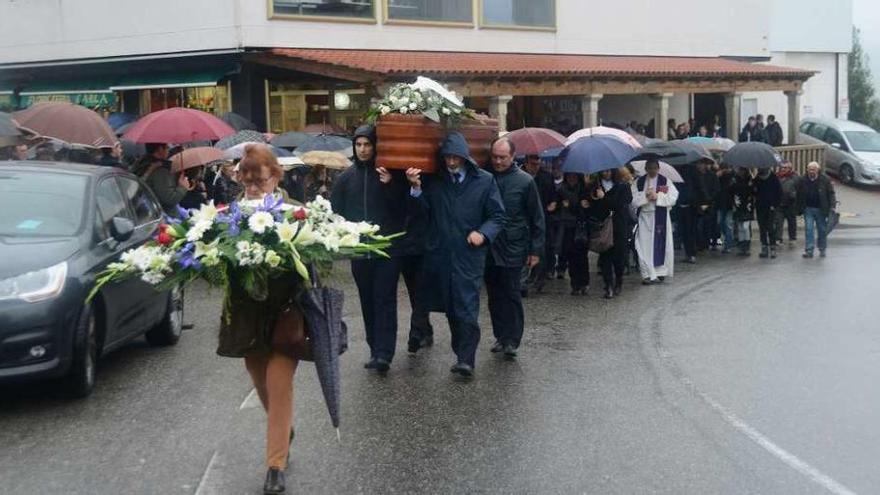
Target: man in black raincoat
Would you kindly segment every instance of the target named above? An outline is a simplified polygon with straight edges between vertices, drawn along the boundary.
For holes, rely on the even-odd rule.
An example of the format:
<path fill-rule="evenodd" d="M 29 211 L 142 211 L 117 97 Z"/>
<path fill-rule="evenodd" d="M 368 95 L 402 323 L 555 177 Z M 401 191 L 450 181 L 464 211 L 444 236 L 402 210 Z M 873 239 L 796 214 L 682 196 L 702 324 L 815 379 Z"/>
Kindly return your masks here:
<path fill-rule="evenodd" d="M 376 133 L 374 126 L 366 125 L 356 129 L 354 143 L 354 164 L 340 175 L 333 188 L 330 200 L 334 211 L 352 222 L 367 221 L 380 226 L 379 234 L 389 235 L 405 231 L 406 209 L 400 206 L 406 201 L 406 193 L 396 193 L 387 171 L 379 172 L 375 166 Z M 358 290 L 365 327 L 367 342 L 370 348 L 371 356 L 365 367 L 383 373 L 388 371 L 395 352 L 397 332 L 397 286 L 401 271 L 401 262 L 395 242 L 388 251 L 391 258 L 369 256 L 363 259 L 352 260 L 351 268 Z"/>
<path fill-rule="evenodd" d="M 499 190 L 492 175 L 480 169 L 470 156 L 467 143 L 462 134 L 453 132 L 448 135 L 441 148 L 444 164 L 432 181 L 422 182 L 419 169 L 409 169 L 406 173 L 412 188 L 410 193 L 418 207 L 426 209 L 428 225 L 426 236 L 424 286 L 427 305 L 432 310 L 446 313 L 452 334 L 452 347 L 457 356 L 457 362 L 450 371 L 465 377 L 472 376 L 475 364 L 475 356 L 480 337 L 480 329 L 478 324 L 480 291 L 489 244 L 494 241 L 504 225 L 504 208 Z"/>
<path fill-rule="evenodd" d="M 502 137 L 494 143 L 491 150 L 491 172 L 495 177 L 505 209 L 505 220 L 504 227 L 490 248 L 485 277 L 489 310 L 496 342 L 491 349 L 493 353 L 503 352 L 506 358 L 512 359 L 516 357 L 524 329 L 524 314 L 521 291 L 521 274 L 524 267 L 534 268 L 539 262 L 545 242 L 545 224 L 542 204 L 537 185 L 530 174 L 512 165 L 516 146 Z"/>

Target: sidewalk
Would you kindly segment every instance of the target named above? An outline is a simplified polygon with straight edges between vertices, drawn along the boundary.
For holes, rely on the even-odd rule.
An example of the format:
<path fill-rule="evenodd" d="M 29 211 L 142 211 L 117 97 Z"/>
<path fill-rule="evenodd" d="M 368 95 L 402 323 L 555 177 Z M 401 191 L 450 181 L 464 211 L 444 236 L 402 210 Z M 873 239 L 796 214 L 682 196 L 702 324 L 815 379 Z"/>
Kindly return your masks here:
<path fill-rule="evenodd" d="M 834 180 L 834 187 L 839 204 L 838 209 L 841 215 L 840 224 L 844 226 L 863 227 L 880 227 L 880 189 L 874 189 L 846 186 Z"/>

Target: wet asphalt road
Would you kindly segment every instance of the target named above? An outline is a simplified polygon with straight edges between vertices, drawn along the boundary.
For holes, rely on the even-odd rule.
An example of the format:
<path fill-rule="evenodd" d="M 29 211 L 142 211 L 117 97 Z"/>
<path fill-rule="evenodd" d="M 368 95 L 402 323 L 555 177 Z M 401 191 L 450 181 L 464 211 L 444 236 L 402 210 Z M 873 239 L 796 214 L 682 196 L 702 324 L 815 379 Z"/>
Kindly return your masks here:
<path fill-rule="evenodd" d="M 736 259 L 709 252 L 696 267 L 678 264 L 676 277 L 665 286 L 641 287 L 632 275 L 621 298 L 604 302 L 595 291 L 586 298 L 568 296 L 564 282 L 551 283 L 546 294 L 526 300 L 527 330 L 520 358 L 515 363 L 498 360 L 488 352 L 492 333 L 485 319 L 476 377 L 471 383 L 454 380 L 447 369 L 453 362 L 445 320 L 432 315 L 438 340 L 435 347 L 412 357 L 406 354 L 403 333 L 392 370 L 385 378 L 365 373 L 361 366 L 367 355 L 355 293 L 344 271 L 339 280 L 347 288 L 351 349 L 343 358 L 343 419 L 341 444 L 329 424 L 312 366 L 304 363 L 296 379 L 296 436 L 289 475 L 290 493 L 748 493 L 763 494 L 880 493 L 880 334 L 880 193 L 849 190 L 841 193 L 847 215 L 831 239 L 828 259 L 802 260 L 799 248 L 782 249 L 779 260 Z M 188 292 L 186 319 L 196 324 L 174 348 L 156 349 L 139 340 L 106 358 L 100 365 L 97 391 L 86 401 L 66 402 L 38 387 L 0 388 L 0 494 L 87 494 L 260 494 L 263 472 L 264 414 L 256 406 L 242 362 L 213 355 L 221 294 L 197 288 Z M 401 323 L 409 313 L 402 302 Z"/>

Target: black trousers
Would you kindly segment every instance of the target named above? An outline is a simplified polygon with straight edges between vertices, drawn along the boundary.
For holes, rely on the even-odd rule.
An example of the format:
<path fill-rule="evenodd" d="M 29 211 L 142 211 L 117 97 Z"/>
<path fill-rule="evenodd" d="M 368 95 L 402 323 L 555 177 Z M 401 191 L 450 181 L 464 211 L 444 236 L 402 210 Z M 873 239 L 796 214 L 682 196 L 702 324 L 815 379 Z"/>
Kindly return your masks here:
<path fill-rule="evenodd" d="M 697 218 L 697 250 L 708 250 L 714 239 L 718 239 L 715 233 L 717 229 L 716 215 L 714 207 L 710 207 L 704 211 L 698 211 Z"/>
<path fill-rule="evenodd" d="M 615 244 L 608 250 L 599 254 L 598 264 L 606 289 L 613 287 L 617 284 L 622 284 L 629 249 L 628 242 L 623 242 L 626 238 L 621 239 L 615 239 Z"/>
<path fill-rule="evenodd" d="M 697 252 L 697 220 L 696 207 L 692 206 L 680 206 L 678 216 L 681 240 L 686 257 L 696 256 Z"/>
<path fill-rule="evenodd" d="M 485 281 L 488 297 L 488 306 L 491 318 L 494 336 L 497 341 L 505 345 L 512 345 L 519 348 L 524 329 L 524 313 L 521 296 L 520 275 L 522 268 L 517 267 L 487 266 L 485 273 Z"/>
<path fill-rule="evenodd" d="M 787 221 L 788 240 L 793 241 L 797 240 L 797 217 L 794 206 L 783 206 L 776 209 L 775 214 L 775 229 L 777 237 L 777 240 L 781 240 L 784 225 Z"/>
<path fill-rule="evenodd" d="M 411 308 L 409 339 L 411 341 L 420 341 L 424 338 L 433 336 L 433 328 L 430 322 L 429 315 L 424 302 L 424 294 L 421 289 L 423 276 L 423 260 L 422 256 L 405 256 L 399 258 L 400 267 L 407 290 Z"/>
<path fill-rule="evenodd" d="M 396 346 L 397 330 L 397 286 L 400 275 L 400 262 L 398 258 L 383 259 L 352 260 L 351 265 L 352 273 L 357 285 L 365 327 L 367 344 L 370 348 L 372 358 L 384 359 L 390 362 L 394 356 Z"/>
<path fill-rule="evenodd" d="M 762 208 L 756 210 L 757 219 L 759 227 L 759 232 L 761 244 L 763 246 L 771 246 L 775 245 L 777 240 L 775 211 L 768 208 Z"/>
<path fill-rule="evenodd" d="M 459 361 L 475 367 L 475 361 L 476 351 L 479 344 L 481 334 L 477 316 L 461 308 L 452 307 L 447 313 L 447 318 L 451 333 L 451 346 Z M 479 292 L 473 295 L 479 301 Z"/>
<path fill-rule="evenodd" d="M 565 258 L 567 263 L 571 288 L 575 290 L 587 288 L 590 284 L 590 277 L 588 259 L 588 247 L 586 243 L 580 242 L 575 242 L 575 227 L 566 230 L 565 235 Z"/>

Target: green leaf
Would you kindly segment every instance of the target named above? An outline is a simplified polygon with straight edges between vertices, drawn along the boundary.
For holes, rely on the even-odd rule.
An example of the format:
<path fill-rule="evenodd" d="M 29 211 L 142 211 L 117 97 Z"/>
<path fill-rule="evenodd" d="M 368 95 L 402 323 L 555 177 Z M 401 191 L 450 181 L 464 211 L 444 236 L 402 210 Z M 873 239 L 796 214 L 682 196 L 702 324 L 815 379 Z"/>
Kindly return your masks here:
<path fill-rule="evenodd" d="M 428 108 L 423 113 L 424 116 L 434 122 L 439 123 L 441 120 L 439 112 L 436 108 Z"/>

